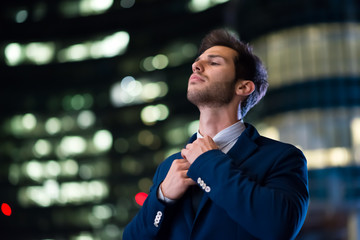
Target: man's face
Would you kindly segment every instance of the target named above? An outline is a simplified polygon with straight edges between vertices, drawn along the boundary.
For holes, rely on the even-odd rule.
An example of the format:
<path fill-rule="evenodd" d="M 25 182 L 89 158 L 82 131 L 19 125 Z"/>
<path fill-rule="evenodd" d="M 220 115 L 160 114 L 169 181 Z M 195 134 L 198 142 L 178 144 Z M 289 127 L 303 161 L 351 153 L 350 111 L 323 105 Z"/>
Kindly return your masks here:
<path fill-rule="evenodd" d="M 237 55 L 236 51 L 230 48 L 222 46 L 215 46 L 208 49 L 196 59 L 192 66 L 193 74 L 190 76 L 188 84 L 188 92 L 187 94 L 188 100 L 199 107 L 204 106 L 219 107 L 230 103 L 234 96 L 235 88 L 235 67 L 234 60 Z"/>

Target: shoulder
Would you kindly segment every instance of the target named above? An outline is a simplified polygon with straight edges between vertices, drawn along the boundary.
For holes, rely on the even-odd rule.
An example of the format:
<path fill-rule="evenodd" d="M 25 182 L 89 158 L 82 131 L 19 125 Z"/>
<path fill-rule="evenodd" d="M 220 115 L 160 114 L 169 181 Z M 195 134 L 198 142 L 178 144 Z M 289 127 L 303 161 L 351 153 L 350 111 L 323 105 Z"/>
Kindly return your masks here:
<path fill-rule="evenodd" d="M 301 152 L 302 151 L 295 146 L 289 143 L 283 142 L 269 138 L 264 136 L 260 136 L 257 141 L 257 143 L 261 146 L 269 146 L 267 147 L 278 149 L 279 151 L 290 150 Z"/>
<path fill-rule="evenodd" d="M 254 143 L 258 145 L 258 147 L 268 149 L 274 152 L 275 151 L 283 152 L 284 151 L 291 151 L 300 152 L 301 154 L 301 150 L 289 143 L 287 143 L 276 140 L 260 135 L 258 131 L 257 131 L 255 127 L 249 124 L 246 124 L 246 128 L 245 133 Z"/>
<path fill-rule="evenodd" d="M 246 124 L 246 129 L 243 134 L 243 136 L 239 138 L 238 149 L 243 151 L 243 146 L 247 146 L 248 149 L 250 147 L 254 150 L 252 151 L 253 155 L 259 158 L 266 158 L 268 162 L 272 162 L 272 164 L 278 163 L 283 161 L 290 162 L 293 160 L 302 164 L 302 165 L 306 164 L 306 159 L 301 150 L 291 144 L 268 138 L 260 135 L 256 129 L 251 124 Z"/>

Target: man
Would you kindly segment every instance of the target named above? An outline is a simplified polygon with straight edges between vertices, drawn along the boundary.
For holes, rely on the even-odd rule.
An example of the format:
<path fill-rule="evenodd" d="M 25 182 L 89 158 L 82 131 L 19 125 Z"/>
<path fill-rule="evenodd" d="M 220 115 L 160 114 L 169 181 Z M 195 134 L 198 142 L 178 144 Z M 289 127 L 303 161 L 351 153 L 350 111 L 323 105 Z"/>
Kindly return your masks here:
<path fill-rule="evenodd" d="M 267 89 L 267 73 L 259 58 L 253 54 L 251 48 L 225 30 L 214 30 L 204 38 L 199 50 L 199 56 L 192 65 L 192 74 L 189 79 L 187 96 L 189 101 L 196 105 L 200 112 L 199 130 L 189 141 L 185 148 L 165 160 L 158 168 L 153 179 L 153 184 L 148 197 L 139 212 L 124 230 L 123 240 L 131 240 L 162 239 L 166 240 L 203 239 L 229 240 L 236 239 L 294 239 L 304 222 L 309 201 L 306 160 L 301 151 L 291 145 L 275 141 L 261 136 L 252 125 L 245 123 L 241 120 L 246 114 L 264 95 Z"/>

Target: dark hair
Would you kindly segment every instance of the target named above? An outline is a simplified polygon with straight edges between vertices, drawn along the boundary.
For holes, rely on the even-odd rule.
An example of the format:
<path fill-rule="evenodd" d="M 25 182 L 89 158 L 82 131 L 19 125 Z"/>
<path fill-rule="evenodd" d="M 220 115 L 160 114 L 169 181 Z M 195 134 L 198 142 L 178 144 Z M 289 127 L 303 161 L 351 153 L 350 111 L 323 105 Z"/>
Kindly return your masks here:
<path fill-rule="evenodd" d="M 199 50 L 199 56 L 208 49 L 214 46 L 224 46 L 233 49 L 238 53 L 236 58 L 234 60 L 236 72 L 235 74 L 236 78 L 235 80 L 242 79 L 247 80 L 251 80 L 255 85 L 255 90 L 247 98 L 247 99 L 241 102 L 240 111 L 242 117 L 244 117 L 251 108 L 258 103 L 265 94 L 267 90 L 268 86 L 267 76 L 267 72 L 262 62 L 253 52 L 252 48 L 247 44 L 243 42 L 238 38 L 232 34 L 228 31 L 223 29 L 216 29 L 207 34 L 202 41 Z"/>

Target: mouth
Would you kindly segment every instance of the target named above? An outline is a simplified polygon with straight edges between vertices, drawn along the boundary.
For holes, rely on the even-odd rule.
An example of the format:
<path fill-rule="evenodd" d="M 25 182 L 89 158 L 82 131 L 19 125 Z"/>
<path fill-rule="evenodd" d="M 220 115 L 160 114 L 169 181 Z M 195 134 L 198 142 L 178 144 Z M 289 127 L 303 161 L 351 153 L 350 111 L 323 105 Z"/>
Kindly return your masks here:
<path fill-rule="evenodd" d="M 191 83 L 195 82 L 193 83 L 198 82 L 205 82 L 205 80 L 203 78 L 196 74 L 192 74 L 189 79 L 190 84 Z"/>

